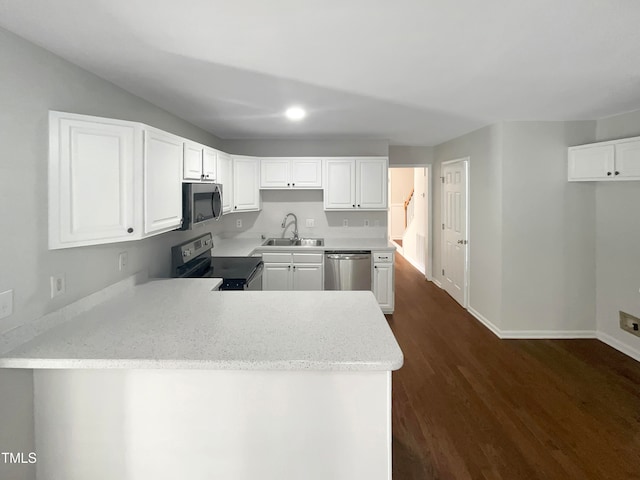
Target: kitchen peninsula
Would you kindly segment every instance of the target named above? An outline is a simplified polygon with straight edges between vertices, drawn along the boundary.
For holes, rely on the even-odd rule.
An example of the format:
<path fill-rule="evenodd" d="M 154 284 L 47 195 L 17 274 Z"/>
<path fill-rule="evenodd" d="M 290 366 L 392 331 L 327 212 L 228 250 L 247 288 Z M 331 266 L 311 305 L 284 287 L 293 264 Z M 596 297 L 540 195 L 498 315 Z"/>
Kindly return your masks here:
<path fill-rule="evenodd" d="M 371 292 L 255 292 L 211 291 L 219 285 L 218 279 L 173 279 L 151 281 L 134 287 L 21 344 L 0 357 L 0 368 L 34 368 L 37 463 L 39 479 L 55 478 L 76 479 L 94 478 L 98 471 L 101 479 L 176 478 L 205 479 L 391 479 L 391 371 L 400 368 L 404 358 Z"/>

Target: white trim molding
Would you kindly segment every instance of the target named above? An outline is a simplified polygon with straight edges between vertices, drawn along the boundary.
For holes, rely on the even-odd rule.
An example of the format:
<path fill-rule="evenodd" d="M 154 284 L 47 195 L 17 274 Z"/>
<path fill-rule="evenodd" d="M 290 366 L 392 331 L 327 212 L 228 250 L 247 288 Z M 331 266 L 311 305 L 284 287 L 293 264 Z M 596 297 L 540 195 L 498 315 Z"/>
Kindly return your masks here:
<path fill-rule="evenodd" d="M 597 332 L 597 338 L 604 343 L 617 350 L 623 353 L 637 361 L 640 362 L 640 351 L 603 332 Z"/>
<path fill-rule="evenodd" d="M 443 285 L 442 284 L 438 279 L 434 277 L 431 281 L 438 287 L 441 289 L 443 289 Z"/>
<path fill-rule="evenodd" d="M 505 331 L 501 331 L 500 338 L 505 339 L 597 339 L 597 332 L 589 330 L 524 330 L 507 330 Z"/>
<path fill-rule="evenodd" d="M 499 338 L 503 338 L 501 332 L 499 328 L 476 310 L 473 307 L 469 306 L 467 310 L 473 316 Z"/>

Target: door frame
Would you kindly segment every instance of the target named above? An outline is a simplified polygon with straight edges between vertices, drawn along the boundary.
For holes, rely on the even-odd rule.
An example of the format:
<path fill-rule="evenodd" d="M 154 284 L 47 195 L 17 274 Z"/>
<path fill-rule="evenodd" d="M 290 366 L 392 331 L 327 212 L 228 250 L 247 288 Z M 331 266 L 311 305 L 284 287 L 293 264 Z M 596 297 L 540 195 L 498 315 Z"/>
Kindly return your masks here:
<path fill-rule="evenodd" d="M 388 215 L 387 238 L 390 227 L 390 203 L 391 195 L 390 170 L 393 168 L 426 168 L 425 183 L 426 201 L 427 203 L 425 211 L 427 218 L 425 219 L 426 231 L 426 246 L 425 257 L 426 261 L 425 268 L 425 278 L 429 281 L 433 281 L 433 209 L 433 174 L 433 165 L 430 163 L 423 164 L 407 163 L 388 165 L 389 174 L 388 175 L 389 180 L 388 187 L 388 197 L 389 201 L 387 210 Z"/>
<path fill-rule="evenodd" d="M 464 186 L 466 195 L 464 208 L 466 213 L 465 218 L 465 223 L 467 244 L 465 246 L 464 278 L 463 295 L 464 300 L 462 305 L 466 310 L 469 304 L 470 252 L 469 246 L 471 241 L 470 234 L 470 170 L 469 165 L 470 161 L 470 157 L 469 156 L 441 162 L 440 179 L 442 186 L 444 179 L 442 172 L 444 166 L 450 165 L 463 162 L 465 171 L 465 184 Z M 441 224 L 444 220 L 445 208 L 444 188 L 440 187 L 440 197 L 441 207 L 440 215 Z M 440 259 L 440 265 L 444 266 L 445 244 L 445 238 L 441 232 Z M 441 288 L 445 289 L 444 282 Z"/>

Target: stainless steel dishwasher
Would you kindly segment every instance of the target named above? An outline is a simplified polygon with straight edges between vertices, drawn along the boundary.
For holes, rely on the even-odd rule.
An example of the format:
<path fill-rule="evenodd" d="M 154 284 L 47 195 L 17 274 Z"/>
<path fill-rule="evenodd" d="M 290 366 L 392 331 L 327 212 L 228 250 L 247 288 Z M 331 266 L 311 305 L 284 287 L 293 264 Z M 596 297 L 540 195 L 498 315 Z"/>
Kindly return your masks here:
<path fill-rule="evenodd" d="M 371 290 L 372 286 L 371 281 L 371 251 L 327 251 L 325 254 L 325 272 L 324 279 L 325 283 L 324 290 Z"/>

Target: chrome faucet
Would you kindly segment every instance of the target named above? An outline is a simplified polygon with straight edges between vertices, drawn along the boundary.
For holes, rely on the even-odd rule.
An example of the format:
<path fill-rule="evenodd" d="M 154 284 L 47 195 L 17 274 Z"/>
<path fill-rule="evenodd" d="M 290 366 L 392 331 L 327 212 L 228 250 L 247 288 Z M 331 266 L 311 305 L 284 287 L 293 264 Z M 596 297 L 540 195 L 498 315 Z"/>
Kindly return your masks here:
<path fill-rule="evenodd" d="M 282 235 L 284 238 L 284 234 L 286 230 L 287 226 L 286 222 L 288 217 L 291 216 L 293 217 L 294 221 L 293 240 L 297 240 L 299 239 L 298 230 L 298 225 L 297 216 L 293 213 L 287 213 L 282 222 L 281 227 L 285 229 Z"/>

